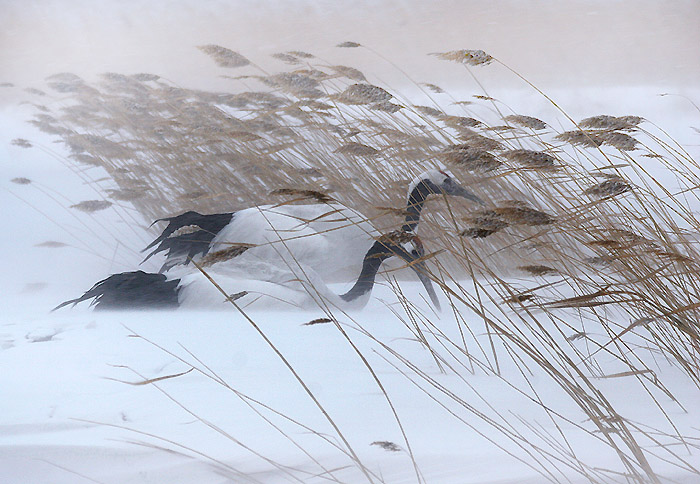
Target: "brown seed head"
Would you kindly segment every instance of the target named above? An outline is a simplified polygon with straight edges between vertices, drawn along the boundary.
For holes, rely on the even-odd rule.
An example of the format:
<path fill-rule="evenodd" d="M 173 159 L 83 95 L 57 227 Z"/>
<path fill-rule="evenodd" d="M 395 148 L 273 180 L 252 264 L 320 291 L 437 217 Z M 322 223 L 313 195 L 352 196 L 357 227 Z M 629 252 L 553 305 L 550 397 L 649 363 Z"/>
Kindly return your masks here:
<path fill-rule="evenodd" d="M 548 153 L 522 149 L 518 149 L 505 152 L 501 155 L 509 161 L 517 163 L 527 168 L 538 169 L 550 169 L 556 167 L 556 159 Z"/>
<path fill-rule="evenodd" d="M 626 116 L 618 117 L 606 115 L 600 115 L 583 119 L 578 123 L 581 128 L 586 128 L 612 130 L 634 130 L 643 120 L 643 118 L 636 116 Z"/>
<path fill-rule="evenodd" d="M 536 130 L 541 130 L 547 127 L 546 123 L 536 118 L 528 116 L 522 115 L 510 115 L 503 118 L 505 121 L 524 127 L 530 128 Z"/>
<path fill-rule="evenodd" d="M 480 121 L 470 117 L 458 116 L 444 115 L 440 118 L 446 125 L 457 129 L 462 128 L 469 128 L 481 126 L 484 124 Z"/>
<path fill-rule="evenodd" d="M 471 146 L 475 148 L 487 151 L 498 151 L 503 149 L 503 145 L 501 142 L 475 132 L 468 128 L 459 128 L 459 138 Z"/>
<path fill-rule="evenodd" d="M 515 225 L 523 225 L 534 226 L 549 225 L 554 223 L 555 219 L 553 216 L 545 212 L 523 206 L 509 206 L 502 206 L 493 210 L 497 214 L 510 224 Z"/>
<path fill-rule="evenodd" d="M 118 189 L 108 189 L 107 191 L 109 195 L 112 199 L 123 201 L 130 201 L 138 199 L 143 197 L 147 195 L 146 188 L 130 188 L 126 188 Z"/>
<path fill-rule="evenodd" d="M 296 57 L 292 55 L 285 53 L 274 53 L 276 54 L 271 54 L 271 57 L 284 62 L 291 65 L 297 65 L 301 63 L 299 59 Z"/>
<path fill-rule="evenodd" d="M 493 171 L 498 168 L 501 164 L 493 155 L 482 149 L 476 148 L 467 143 L 460 145 L 452 145 L 447 148 L 438 156 L 447 163 L 462 167 L 470 171 L 483 172 Z"/>
<path fill-rule="evenodd" d="M 249 249 L 256 246 L 250 244 L 233 244 L 229 247 L 208 254 L 202 258 L 200 264 L 204 267 L 208 267 L 214 264 L 232 259 L 242 254 Z"/>
<path fill-rule="evenodd" d="M 551 267 L 543 265 L 526 265 L 524 266 L 519 266 L 518 269 L 529 273 L 536 276 L 542 276 L 549 275 L 558 274 L 557 270 Z"/>
<path fill-rule="evenodd" d="M 464 219 L 472 226 L 460 232 L 460 236 L 475 238 L 484 238 L 500 231 L 506 228 L 510 225 L 500 214 L 492 210 L 479 210 Z"/>
<path fill-rule="evenodd" d="M 441 59 L 444 60 L 462 63 L 474 66 L 489 64 L 495 59 L 482 50 L 458 50 L 442 53 L 436 53 L 430 54 L 436 56 Z"/>
<path fill-rule="evenodd" d="M 269 195 L 292 195 L 301 197 L 301 199 L 313 199 L 319 202 L 324 203 L 329 203 L 335 200 L 327 194 L 319 191 L 313 190 L 307 190 L 291 188 L 281 188 L 272 191 Z"/>
<path fill-rule="evenodd" d="M 308 326 L 312 325 L 328 323 L 332 322 L 332 320 L 328 318 L 317 318 L 303 324 L 303 326 Z"/>
<path fill-rule="evenodd" d="M 585 190 L 586 194 L 593 197 L 602 198 L 613 197 L 624 193 L 632 189 L 632 186 L 627 182 L 620 178 L 606 180 L 598 184 L 592 186 Z"/>
<path fill-rule="evenodd" d="M 607 145 L 612 146 L 622 151 L 628 151 L 635 150 L 638 143 L 632 136 L 624 133 L 613 131 L 605 131 L 598 134 L 597 133 L 598 139 Z"/>
<path fill-rule="evenodd" d="M 50 240 L 35 245 L 35 247 L 56 248 L 68 247 L 68 244 L 62 242 Z"/>
<path fill-rule="evenodd" d="M 381 111 L 391 113 L 396 113 L 403 107 L 400 105 L 389 102 L 379 102 L 381 103 L 376 103 L 369 106 L 370 110 Z"/>
<path fill-rule="evenodd" d="M 288 54 L 295 56 L 299 58 L 306 58 L 304 59 L 314 58 L 314 55 L 311 54 L 306 52 L 300 51 L 289 51 Z"/>
<path fill-rule="evenodd" d="M 444 93 L 444 90 L 435 84 L 427 83 L 422 84 L 429 88 L 432 92 L 437 93 L 437 94 Z"/>
<path fill-rule="evenodd" d="M 334 151 L 334 153 L 338 153 L 351 155 L 356 156 L 374 156 L 379 154 L 379 150 L 361 143 L 355 142 L 350 142 L 343 145 Z"/>
<path fill-rule="evenodd" d="M 387 451 L 396 452 L 398 452 L 402 450 L 399 446 L 392 442 L 386 441 L 376 441 L 369 444 L 372 445 L 378 446 Z"/>
<path fill-rule="evenodd" d="M 11 145 L 16 146 L 23 148 L 31 148 L 33 145 L 28 140 L 21 138 L 16 138 L 11 141 Z"/>
<path fill-rule="evenodd" d="M 77 204 L 71 205 L 70 208 L 74 208 L 87 213 L 91 213 L 109 208 L 112 204 L 111 202 L 104 200 L 86 200 L 88 201 L 83 201 Z"/>
<path fill-rule="evenodd" d="M 416 236 L 412 234 L 405 231 L 399 229 L 391 232 L 380 235 L 376 240 L 377 240 L 384 244 L 389 245 L 397 245 L 407 243 L 415 240 Z"/>
<path fill-rule="evenodd" d="M 233 68 L 242 67 L 250 64 L 249 60 L 240 54 L 224 47 L 213 44 L 198 46 L 197 48 L 212 58 L 220 67 Z"/>
<path fill-rule="evenodd" d="M 340 76 L 345 77 L 349 79 L 362 82 L 366 82 L 366 77 L 362 72 L 355 68 L 341 65 L 335 66 L 329 66 Z"/>
<path fill-rule="evenodd" d="M 595 132 L 575 130 L 576 131 L 566 131 L 554 137 L 561 141 L 569 143 L 573 145 L 587 147 L 598 147 L 603 144 L 603 140 L 600 139 Z"/>
<path fill-rule="evenodd" d="M 413 106 L 418 112 L 424 115 L 435 117 L 440 117 L 445 116 L 443 112 L 431 107 L 425 106 L 424 106 L 417 105 Z"/>
<path fill-rule="evenodd" d="M 285 91 L 300 97 L 311 98 L 317 98 L 323 96 L 323 92 L 318 89 L 319 81 L 306 73 L 298 71 L 292 73 L 288 72 L 276 74 L 263 79 L 263 82 L 273 87 L 279 88 Z"/>
<path fill-rule="evenodd" d="M 335 99 L 346 104 L 355 105 L 386 102 L 390 100 L 393 96 L 385 90 L 377 86 L 363 83 L 354 84 L 345 89 L 346 90 L 334 97 Z"/>
<path fill-rule="evenodd" d="M 142 82 L 157 81 L 160 79 L 160 76 L 154 74 L 144 73 L 139 73 L 129 76 L 134 80 Z"/>

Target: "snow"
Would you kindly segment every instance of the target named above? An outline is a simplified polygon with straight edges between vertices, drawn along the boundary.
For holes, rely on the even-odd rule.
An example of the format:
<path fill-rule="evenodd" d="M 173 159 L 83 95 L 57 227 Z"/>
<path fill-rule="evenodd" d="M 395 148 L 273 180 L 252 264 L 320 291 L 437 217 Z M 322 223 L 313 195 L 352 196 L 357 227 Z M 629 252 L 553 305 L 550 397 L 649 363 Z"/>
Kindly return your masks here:
<path fill-rule="evenodd" d="M 80 173 L 42 153 L 49 141 L 18 121 L 27 111 L 14 107 L 4 110 L 0 123 L 5 133 L 33 140 L 37 147 L 30 149 L 4 145 L 2 202 L 8 228 L 1 237 L 6 271 L 0 282 L 3 301 L 0 332 L 0 480 L 7 483 L 288 482 L 324 482 L 332 475 L 341 482 L 358 482 L 370 479 L 389 483 L 418 482 L 441 483 L 504 484 L 508 483 L 589 482 L 575 468 L 564 465 L 567 441 L 579 461 L 593 467 L 624 471 L 615 453 L 592 434 L 590 422 L 550 376 L 532 366 L 527 382 L 501 349 L 500 376 L 472 366 L 462 353 L 452 356 L 431 337 L 431 346 L 442 352 L 458 371 L 443 371 L 426 348 L 391 310 L 404 314 L 386 283 L 376 289 L 370 302 L 360 313 L 336 314 L 340 327 L 330 323 L 305 326 L 308 321 L 327 316 L 323 311 L 252 311 L 252 320 L 289 363 L 316 399 L 318 406 L 261 334 L 236 310 L 100 314 L 83 307 L 48 313 L 55 304 L 76 296 L 110 273 L 135 269 L 142 256 L 137 252 L 154 236 L 128 205 L 117 206 L 93 215 L 72 212 L 67 206 L 95 195 Z M 663 406 L 666 416 L 634 377 L 594 380 L 620 414 L 643 427 L 684 436 L 689 443 L 698 442 L 698 391 L 679 370 L 666 361 L 644 354 L 679 403 L 654 390 L 653 396 Z M 676 99 L 654 97 L 655 89 L 637 90 L 618 99 L 620 92 L 610 89 L 605 106 L 623 105 L 607 113 L 642 114 L 665 127 L 692 151 L 694 114 Z M 664 461 L 671 456 L 648 440 L 640 444 L 659 457 L 648 457 L 665 482 L 697 483 L 697 474 Z M 465 343 L 481 360 L 492 361 L 476 349 L 491 344 L 477 316 L 467 315 L 467 325 L 474 334 Z M 700 466 L 699 449 L 659 437 L 690 466 Z M 455 319 L 446 311 L 430 319 L 456 342 L 461 338 Z M 579 118 L 600 107 L 577 107 L 575 94 L 558 92 Z M 409 297 L 420 301 L 421 285 L 404 280 L 401 287 Z M 528 444 L 540 445 L 552 452 L 551 461 L 527 452 Z M 531 400 L 538 395 L 546 399 L 547 405 L 567 420 L 554 418 Z M 330 420 L 338 427 L 362 465 L 351 458 Z M 143 385 L 132 384 L 191 370 L 188 374 Z M 523 94 L 519 99 L 528 114 L 545 112 L 543 107 L 526 110 L 530 98 Z M 396 453 L 371 444 L 386 441 L 402 448 Z M 21 176 L 33 180 L 29 185 L 12 184 L 6 180 Z M 35 247 L 48 240 L 70 244 L 64 247 Z M 153 259 L 140 268 L 157 271 L 161 261 Z M 616 372 L 615 362 L 601 358 L 608 374 Z M 606 473 L 604 482 L 622 482 L 618 475 Z"/>
<path fill-rule="evenodd" d="M 347 452 L 331 423 L 259 332 L 236 310 L 100 314 L 83 307 L 48 313 L 55 304 L 76 296 L 109 273 L 134 269 L 140 260 L 139 250 L 154 236 L 137 223 L 126 231 L 125 219 L 136 214 L 127 206 L 114 207 L 94 215 L 73 213 L 65 207 L 95 194 L 77 173 L 36 149 L 4 146 L 3 178 L 30 177 L 32 185 L 6 184 L 1 196 L 10 230 L 3 233 L 2 249 L 7 256 L 5 276 L 0 280 L 4 308 L 0 323 L 0 481 L 9 483 L 286 482 L 323 482 L 332 474 L 340 482 L 358 482 L 369 479 Z M 549 376 L 534 368 L 527 384 L 516 367 L 502 356 L 500 377 L 487 370 L 474 369 L 463 355 L 449 359 L 459 371 L 442 372 L 430 353 L 389 309 L 403 313 L 387 284 L 378 287 L 364 311 L 335 315 L 357 352 L 333 323 L 304 326 L 307 321 L 327 316 L 323 311 L 252 311 L 253 321 L 287 360 L 350 445 L 372 480 L 397 483 L 423 481 L 433 483 L 542 483 L 546 477 L 557 482 L 589 482 L 573 468 L 528 454 L 513 437 L 522 434 L 527 442 L 559 450 L 561 427 L 577 458 L 591 467 L 623 470 L 614 452 L 581 428 L 592 428 L 582 412 Z M 653 365 L 680 405 L 654 393 L 677 430 L 633 377 L 594 381 L 620 414 L 644 426 L 699 439 L 697 410 L 700 394 L 675 367 L 662 359 Z M 671 100 L 666 110 L 639 99 L 656 99 L 649 89 L 624 102 L 648 108 L 646 113 L 619 108 L 652 117 L 690 145 L 692 114 Z M 38 147 L 51 145 L 18 121 L 23 111 L 8 107 L 1 118 L 4 131 L 33 140 Z M 652 467 L 668 482 L 696 483 L 698 475 L 667 463 L 661 450 Z M 468 325 L 475 335 L 466 345 L 477 355 L 476 342 L 488 349 L 489 342 L 477 317 L 468 315 Z M 530 399 L 533 389 L 570 422 L 554 420 Z M 700 464 L 698 449 L 678 444 L 668 446 L 693 467 Z M 430 319 L 459 341 L 455 319 L 444 312 Z M 421 284 L 404 280 L 402 287 L 407 296 L 420 300 Z M 408 361 L 439 385 L 434 387 L 401 362 Z M 128 384 L 186 372 L 190 373 L 144 385 Z M 386 441 L 402 448 L 394 453 L 371 443 Z M 68 243 L 67 247 L 35 247 L 46 240 Z M 143 270 L 157 270 L 160 260 L 142 265 Z M 655 443 L 647 441 L 641 445 L 656 453 Z M 608 474 L 606 482 L 616 482 L 617 476 Z M 607 373 L 616 371 L 612 360 Z"/>
<path fill-rule="evenodd" d="M 0 403 L 0 467 L 4 482 L 78 482 L 76 474 L 97 482 L 283 482 L 300 479 L 304 482 L 322 482 L 313 476 L 325 469 L 340 469 L 334 474 L 343 482 L 359 482 L 363 475 L 336 447 L 339 438 L 295 378 L 257 331 L 235 311 L 100 314 L 78 309 L 48 316 L 42 311 L 24 310 L 24 317 L 3 323 L 0 383 L 4 396 Z M 371 365 L 398 414 L 425 482 L 541 482 L 543 478 L 478 435 L 479 431 L 519 456 L 523 452 L 440 392 L 427 391 L 453 412 L 461 413 L 461 423 L 412 384 L 382 346 L 391 347 L 478 410 L 500 421 L 493 408 L 506 417 L 502 423 L 527 434 L 522 418 L 550 433 L 555 430 L 543 412 L 499 378 L 479 371 L 441 374 L 427 352 L 378 300 L 352 318 L 373 334 L 369 339 L 349 317 L 339 318 L 345 331 Z M 388 482 L 415 482 L 416 477 L 400 430 L 384 395 L 360 358 L 333 324 L 302 325 L 321 314 L 317 312 L 255 312 L 251 317 L 295 370 L 360 457 L 362 464 Z M 614 398 L 620 414 L 649 426 L 664 426 L 663 417 L 634 383 L 617 378 L 612 384 L 598 383 L 603 391 Z M 676 369 L 660 361 L 659 373 L 689 414 L 672 405 L 670 415 L 682 435 L 697 435 L 697 389 L 689 388 Z M 616 457 L 589 436 L 571 432 L 570 442 L 581 460 L 614 467 Z M 570 400 L 544 375 L 536 373 L 532 380 L 550 405 L 585 426 Z M 693 477 L 661 464 L 661 474 L 691 482 Z M 184 372 L 194 367 L 194 372 L 141 386 L 134 383 Z M 392 453 L 372 444 L 377 441 L 391 441 L 403 449 Z M 516 369 L 503 365 L 503 379 L 518 380 Z M 689 455 L 676 448 L 689 462 L 698 461 L 697 449 Z M 453 322 L 443 315 L 438 323 L 447 330 Z M 376 296 L 389 299 L 391 291 L 381 287 Z"/>

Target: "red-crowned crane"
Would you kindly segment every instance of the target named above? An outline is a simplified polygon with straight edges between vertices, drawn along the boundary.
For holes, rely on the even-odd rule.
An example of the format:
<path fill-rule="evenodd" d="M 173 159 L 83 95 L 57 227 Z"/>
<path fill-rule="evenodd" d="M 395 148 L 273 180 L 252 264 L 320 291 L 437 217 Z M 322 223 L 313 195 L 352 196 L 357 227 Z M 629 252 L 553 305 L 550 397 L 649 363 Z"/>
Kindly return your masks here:
<path fill-rule="evenodd" d="M 304 306 L 313 285 L 324 298 L 337 299 L 338 304 L 357 306 L 368 298 L 381 262 L 395 255 L 408 262 L 423 284 L 435 306 L 440 305 L 420 259 L 425 253 L 416 232 L 424 203 L 429 195 L 452 195 L 483 203 L 478 197 L 462 187 L 446 172 L 438 170 L 428 170 L 413 180 L 409 185 L 404 225 L 394 234 L 403 241 L 395 244 L 380 234 L 364 216 L 330 198 L 312 204 L 259 206 L 228 213 L 205 215 L 190 211 L 164 220 L 169 224 L 145 250 L 155 248 L 146 258 L 166 250 L 166 260 L 158 275 L 139 271 L 113 275 L 98 283 L 81 297 L 58 306 L 94 298 L 98 308 L 111 308 L 127 306 L 189 306 L 206 301 L 222 302 L 221 293 L 198 271 L 188 267 L 178 269 L 168 278 L 162 274 L 176 266 L 206 260 L 212 265 L 212 273 L 228 287 L 227 294 L 238 293 L 257 294 L 265 299 L 289 299 L 292 305 Z M 327 288 L 328 282 L 356 282 L 354 288 L 340 296 L 333 295 Z M 195 226 L 195 231 L 177 234 L 182 228 Z"/>
<path fill-rule="evenodd" d="M 350 289 L 340 295 L 335 295 L 312 269 L 301 267 L 282 272 L 283 277 L 294 275 L 293 279 L 275 282 L 274 267 L 267 267 L 271 280 L 251 279 L 248 272 L 238 274 L 229 267 L 222 271 L 217 270 L 216 263 L 206 269 L 206 275 L 198 270 L 180 278 L 169 278 L 165 275 L 138 271 L 115 274 L 97 283 L 80 297 L 61 304 L 54 309 L 92 299 L 95 309 L 135 310 L 189 308 L 200 308 L 213 309 L 226 307 L 228 297 L 245 307 L 251 304 L 267 309 L 275 307 L 290 308 L 309 308 L 326 305 L 343 310 L 363 308 L 371 295 L 377 273 L 384 261 L 395 256 L 400 258 L 414 270 L 423 284 L 434 304 L 439 308 L 439 303 L 423 262 L 418 254 L 422 253 L 419 237 L 400 230 L 378 237 L 363 257 L 359 275 Z M 241 258 L 241 267 L 248 266 L 244 252 L 233 258 Z M 210 276 L 226 294 L 226 296 L 210 281 Z M 208 266 L 212 258 L 203 260 Z"/>

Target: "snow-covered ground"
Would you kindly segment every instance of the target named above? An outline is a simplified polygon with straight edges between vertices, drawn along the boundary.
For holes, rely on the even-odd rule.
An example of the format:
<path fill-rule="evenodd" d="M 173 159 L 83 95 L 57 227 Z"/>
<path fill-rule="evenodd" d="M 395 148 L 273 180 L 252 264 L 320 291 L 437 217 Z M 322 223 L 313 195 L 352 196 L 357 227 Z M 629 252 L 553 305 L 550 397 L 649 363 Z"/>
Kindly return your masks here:
<path fill-rule="evenodd" d="M 360 482 L 366 479 L 351 459 L 336 447 L 344 447 L 337 434 L 283 363 L 248 322 L 233 312 L 204 312 L 95 314 L 82 310 L 47 317 L 44 311 L 26 310 L 2 324 L 1 382 L 0 463 L 3 482 L 102 482 L 109 483 L 180 482 L 323 482 L 333 475 L 341 482 Z M 313 393 L 376 482 L 418 482 L 407 446 L 386 398 L 360 358 L 332 324 L 301 325 L 322 314 L 312 313 L 257 313 L 252 316 Z M 442 393 L 428 386 L 426 395 L 408 379 L 427 386 L 409 372 L 378 343 L 359 333 L 348 319 L 340 318 L 350 338 L 368 360 L 397 412 L 419 471 L 426 482 L 455 483 L 546 482 L 533 468 L 539 461 Z M 426 372 L 441 385 L 500 424 L 542 444 L 528 424 L 557 441 L 556 429 L 544 412 L 497 377 L 479 371 L 441 374 L 427 350 L 377 301 L 355 317 L 373 336 Z M 668 428 L 663 416 L 633 379 L 599 380 L 599 386 L 613 401 L 621 415 L 650 428 Z M 658 373 L 689 413 L 661 398 L 681 435 L 697 438 L 697 392 L 669 364 L 659 362 Z M 569 444 L 582 462 L 602 468 L 620 468 L 615 454 L 590 435 L 565 425 Z M 544 375 L 536 373 L 531 379 L 550 406 L 584 427 L 591 427 L 565 394 Z M 697 476 L 652 459 L 656 470 L 670 482 L 697 482 Z M 554 460 L 544 467 L 558 483 L 567 479 L 554 468 L 560 466 L 573 482 L 587 482 Z M 677 445 L 672 450 L 697 466 L 698 450 Z M 154 384 L 138 385 L 127 384 L 185 372 L 194 367 L 195 371 Z M 402 449 L 394 453 L 371 443 L 381 441 L 393 442 Z M 517 371 L 504 363 L 503 378 L 518 381 Z M 446 328 L 455 324 L 445 315 L 437 323 Z M 376 295 L 390 297 L 385 290 Z"/>
<path fill-rule="evenodd" d="M 454 341 L 461 341 L 464 328 L 468 353 L 461 353 L 437 336 L 429 335 L 430 346 L 454 366 L 441 365 L 405 322 L 393 313 L 405 314 L 386 282 L 376 288 L 368 307 L 356 313 L 336 314 L 339 324 L 303 324 L 326 315 L 323 311 L 252 312 L 252 323 L 232 308 L 209 312 L 95 313 L 85 306 L 49 313 L 57 303 L 77 296 L 108 274 L 135 269 L 142 258 L 138 251 L 154 237 L 139 214 L 126 201 L 91 215 L 68 208 L 81 201 L 98 198 L 93 181 L 107 176 L 98 169 L 85 170 L 66 163 L 60 147 L 25 123 L 34 111 L 28 106 L 17 106 L 23 86 L 3 88 L 0 109 L 0 201 L 5 229 L 0 234 L 3 269 L 0 285 L 0 483 L 100 483 L 339 482 L 529 484 L 548 482 L 588 483 L 585 472 L 603 482 L 626 482 L 624 466 L 583 412 L 553 379 L 533 364 L 523 373 L 499 343 L 499 376 L 468 358 L 494 363 L 483 321 L 468 313 L 462 327 L 448 311 L 436 314 L 420 303 L 430 320 Z M 619 415 L 660 441 L 638 436 L 653 469 L 668 483 L 700 483 L 700 418 L 700 391 L 668 360 L 643 354 L 677 402 L 654 389 L 647 393 L 634 376 L 594 380 Z M 555 86 L 546 91 L 575 119 L 598 114 L 641 115 L 659 125 L 698 159 L 700 115 L 686 97 L 700 102 L 700 91 L 683 84 L 694 71 L 674 57 L 684 77 L 665 84 L 661 75 L 644 84 L 562 86 L 552 74 L 544 78 Z M 535 91 L 488 85 L 489 93 L 517 111 L 552 122 L 561 117 Z M 409 299 L 420 300 L 421 285 L 413 281 L 400 283 Z M 66 70 L 54 59 L 44 69 L 33 65 L 31 76 Z M 616 361 L 598 355 L 602 369 L 614 374 Z M 27 138 L 35 146 L 26 149 L 10 143 L 14 138 Z M 288 25 L 286 41 L 299 39 L 298 32 Z M 189 32 L 185 42 L 195 45 L 204 39 Z M 154 259 L 139 268 L 156 271 L 160 264 Z M 100 66 L 98 71 L 123 69 L 128 57 L 118 67 Z M 542 318 L 546 329 L 557 335 L 553 323 Z M 326 29 L 322 40 L 332 43 L 349 39 L 330 39 Z M 588 324 L 571 315 L 574 328 Z M 541 397 L 552 412 L 545 412 L 536 399 Z M 447 48 L 480 48 L 470 43 Z M 143 36 L 143 25 L 136 21 L 136 30 Z M 397 48 L 384 37 L 388 51 Z M 13 60 L 13 75 L 21 72 Z M 18 82 L 30 82 L 24 73 Z"/>

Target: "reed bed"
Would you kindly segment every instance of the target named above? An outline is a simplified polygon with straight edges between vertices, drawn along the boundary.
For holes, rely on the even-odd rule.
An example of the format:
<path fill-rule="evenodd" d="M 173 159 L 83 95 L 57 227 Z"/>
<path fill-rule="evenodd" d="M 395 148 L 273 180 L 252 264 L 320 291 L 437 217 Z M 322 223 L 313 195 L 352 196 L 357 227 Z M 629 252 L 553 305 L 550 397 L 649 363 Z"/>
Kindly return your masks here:
<path fill-rule="evenodd" d="M 599 384 L 606 379 L 634 379 L 673 426 L 667 408 L 678 404 L 651 363 L 661 357 L 684 371 L 690 384 L 700 386 L 700 283 L 697 247 L 700 165 L 679 145 L 642 117 L 601 115 L 575 121 L 562 110 L 559 120 L 543 120 L 513 111 L 484 90 L 467 99 L 451 99 L 437 83 L 417 84 L 434 103 L 428 106 L 413 105 L 388 86 L 376 85 L 360 70 L 296 51 L 277 53 L 281 71 L 270 74 L 241 54 L 221 46 L 200 46 L 228 74 L 232 87 L 224 93 L 183 88 L 154 74 L 105 74 L 95 83 L 66 72 L 47 78 L 47 89 L 61 98 L 51 110 L 42 96 L 33 125 L 63 141 L 72 164 L 105 168 L 113 185 L 103 189 L 104 199 L 80 202 L 72 208 L 92 213 L 109 207 L 113 201 L 130 201 L 147 221 L 191 210 L 207 213 L 236 210 L 258 204 L 337 200 L 367 215 L 382 233 L 401 228 L 406 186 L 412 177 L 432 166 L 449 170 L 488 204 L 478 209 L 464 201 L 431 200 L 419 230 L 426 246 L 433 279 L 449 302 L 456 326 L 447 329 L 401 294 L 400 286 L 392 282 L 401 309 L 393 312 L 431 356 L 433 365 L 460 378 L 453 387 L 379 338 L 358 321 L 330 306 L 321 307 L 327 315 L 308 324 L 333 323 L 355 349 L 353 338 L 370 338 L 382 348 L 381 358 L 465 426 L 475 417 L 515 443 L 524 459 L 549 482 L 562 478 L 553 468 L 580 475 L 592 482 L 661 482 L 649 460 L 664 459 L 691 473 L 699 471 L 671 448 L 671 443 L 693 446 L 682 434 L 652 431 L 620 415 Z M 530 437 L 516 432 L 497 408 L 484 415 L 460 393 L 472 373 L 485 373 L 530 396 L 562 430 L 559 436 L 548 436 L 528 422 Z M 584 432 L 619 456 L 621 469 L 599 469 L 586 464 L 566 442 L 566 432 Z M 479 69 L 510 69 L 483 51 L 464 50 L 434 54 L 438 60 L 455 63 L 455 74 L 478 80 Z M 557 413 L 531 378 L 535 371 L 547 375 L 578 407 L 587 421 Z M 382 479 L 364 467 L 338 428 L 339 448 L 371 483 Z M 247 248 L 235 247 L 204 262 L 205 267 L 235 256 Z M 678 188 L 673 191 L 656 180 L 658 170 L 674 175 Z M 402 443 L 377 441 L 372 444 L 393 452 L 411 446 L 408 438 Z M 227 385 L 190 358 L 186 362 L 222 385 Z M 338 48 L 372 50 L 352 41 Z M 523 79 L 557 108 L 556 103 Z M 368 362 L 367 369 L 381 383 Z"/>

